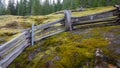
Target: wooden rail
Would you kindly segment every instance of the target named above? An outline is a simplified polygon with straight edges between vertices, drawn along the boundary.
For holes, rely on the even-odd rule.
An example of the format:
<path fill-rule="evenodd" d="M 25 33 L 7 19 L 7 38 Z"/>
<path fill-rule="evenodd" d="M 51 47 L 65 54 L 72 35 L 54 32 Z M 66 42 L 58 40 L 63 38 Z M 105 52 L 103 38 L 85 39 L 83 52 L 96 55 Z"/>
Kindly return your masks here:
<path fill-rule="evenodd" d="M 112 18 L 102 19 L 94 20 L 86 21 L 82 21 L 74 23 L 73 22 L 73 26 L 77 25 L 81 25 L 90 24 L 103 22 L 107 22 L 120 20 L 120 18 L 114 17 L 116 18 Z"/>
<path fill-rule="evenodd" d="M 6 43 L 1 46 L 0 47 L 0 58 L 1 56 L 0 61 L 0 65 L 2 68 L 6 68 L 19 54 L 23 51 L 23 49 L 29 45 L 28 41 L 30 40 L 25 38 L 27 38 L 25 34 L 27 33 L 25 32 L 22 33 L 13 39 Z"/>
<path fill-rule="evenodd" d="M 120 22 L 120 7 L 116 6 L 117 8 L 115 9 L 103 12 L 89 15 L 80 17 L 72 17 L 71 15 L 71 11 L 69 10 L 65 10 L 64 14 L 65 14 L 64 18 L 62 18 L 53 22 L 49 22 L 45 24 L 43 24 L 36 26 L 32 25 L 32 28 L 29 28 L 22 30 L 22 33 L 18 35 L 18 36 L 6 43 L 0 46 L 0 66 L 1 66 L 0 68 L 6 68 L 19 54 L 20 56 L 20 53 L 29 45 L 33 45 L 35 41 L 36 42 L 40 40 L 56 34 L 66 31 L 75 30 L 72 28 L 78 25 L 81 25 L 90 24 L 102 22 L 109 22 L 114 21 L 113 24 L 115 21 Z M 110 23 L 105 23 L 108 24 Z"/>

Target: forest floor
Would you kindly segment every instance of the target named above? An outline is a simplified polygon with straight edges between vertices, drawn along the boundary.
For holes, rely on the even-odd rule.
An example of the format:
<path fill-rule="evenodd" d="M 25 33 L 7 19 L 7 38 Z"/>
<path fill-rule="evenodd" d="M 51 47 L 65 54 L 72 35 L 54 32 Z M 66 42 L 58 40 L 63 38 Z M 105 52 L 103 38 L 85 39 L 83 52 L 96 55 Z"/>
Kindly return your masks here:
<path fill-rule="evenodd" d="M 77 29 L 73 31 L 68 32 L 64 32 L 50 37 L 42 40 L 38 42 L 32 47 L 31 46 L 25 49 L 23 53 L 12 62 L 12 64 L 10 64 L 8 68 L 50 68 L 101 68 L 118 68 L 119 65 L 120 67 L 120 31 L 120 25 L 113 25 L 115 26 L 91 27 L 90 27 L 82 29 Z M 4 16 L 0 16 L 0 44 L 3 44 L 11 39 L 21 32 L 20 31 L 26 28 L 31 27 L 31 23 L 35 22 L 35 25 L 37 25 L 53 21 L 63 17 L 65 15 L 63 14 L 53 14 L 55 13 L 43 16 L 14 16 L 8 15 Z M 114 7 L 109 6 L 107 7 L 89 8 L 84 11 L 80 12 L 74 12 L 73 11 L 72 16 L 82 16 L 99 12 L 110 10 L 114 8 Z M 99 57 L 101 60 L 96 59 L 94 54 L 96 49 L 97 47 L 103 51 L 104 58 Z"/>

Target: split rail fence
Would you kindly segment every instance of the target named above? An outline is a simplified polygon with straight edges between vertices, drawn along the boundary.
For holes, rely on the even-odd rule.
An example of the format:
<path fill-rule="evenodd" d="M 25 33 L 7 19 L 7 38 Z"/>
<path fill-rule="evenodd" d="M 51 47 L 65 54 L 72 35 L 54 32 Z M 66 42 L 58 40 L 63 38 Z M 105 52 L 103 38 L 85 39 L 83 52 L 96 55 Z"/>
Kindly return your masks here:
<path fill-rule="evenodd" d="M 60 33 L 65 31 L 69 31 L 73 30 L 77 28 L 77 26 L 89 24 L 99 23 L 98 24 L 102 22 L 109 23 L 113 23 L 120 22 L 120 6 L 118 5 L 114 6 L 116 7 L 115 9 L 103 12 L 98 13 L 85 16 L 79 17 L 72 17 L 71 15 L 71 11 L 69 10 L 65 10 L 64 13 L 65 14 L 64 18 L 62 18 L 53 22 L 49 22 L 45 24 L 37 25 L 39 26 L 34 26 L 34 25 L 33 23 L 32 28 L 28 28 L 22 31 L 22 33 L 18 35 L 18 36 L 4 44 L 0 46 L 0 68 L 6 68 L 16 57 L 20 55 L 20 54 L 26 47 L 30 45 L 34 45 L 34 42 L 36 42 L 44 38 Z"/>

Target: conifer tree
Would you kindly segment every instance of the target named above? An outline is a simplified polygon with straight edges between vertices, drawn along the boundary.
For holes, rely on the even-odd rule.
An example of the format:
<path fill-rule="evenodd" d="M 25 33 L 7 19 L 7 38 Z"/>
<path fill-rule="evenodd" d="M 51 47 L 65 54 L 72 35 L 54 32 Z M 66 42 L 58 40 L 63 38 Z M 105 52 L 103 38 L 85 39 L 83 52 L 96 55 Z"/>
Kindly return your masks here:
<path fill-rule="evenodd" d="M 39 15 L 40 13 L 40 1 L 39 0 L 35 0 L 33 1 L 32 10 L 32 14 L 35 15 Z"/>
<path fill-rule="evenodd" d="M 4 14 L 19 15 L 25 16 L 26 15 L 44 15 L 54 12 L 66 9 L 75 9 L 81 6 L 86 8 L 91 7 L 107 6 L 112 5 L 112 6 L 116 4 L 120 4 L 120 1 L 118 0 L 63 0 L 61 3 L 61 0 L 44 0 L 44 4 L 41 0 L 17 0 L 17 3 L 15 2 L 16 0 L 9 0 L 8 5 L 7 7 L 6 4 L 2 2 L 6 0 L 0 0 L 0 15 Z"/>
<path fill-rule="evenodd" d="M 14 3 L 15 5 L 14 0 L 9 0 L 8 7 L 8 11 L 9 11 L 11 15 L 16 15 L 16 11 L 15 13 L 16 10 L 14 5 Z"/>

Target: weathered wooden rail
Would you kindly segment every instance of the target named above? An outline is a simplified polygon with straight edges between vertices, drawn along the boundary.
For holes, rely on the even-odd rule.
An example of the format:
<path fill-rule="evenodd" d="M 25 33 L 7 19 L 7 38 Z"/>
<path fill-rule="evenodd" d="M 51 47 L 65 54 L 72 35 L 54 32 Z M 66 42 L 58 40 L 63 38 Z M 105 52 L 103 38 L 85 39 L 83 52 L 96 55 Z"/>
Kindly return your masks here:
<path fill-rule="evenodd" d="M 64 18 L 62 18 L 53 22 L 49 22 L 45 24 L 37 25 L 39 26 L 34 26 L 34 23 L 32 27 L 33 28 L 28 28 L 22 31 L 22 33 L 18 35 L 18 36 L 6 43 L 0 46 L 0 68 L 6 68 L 20 53 L 29 45 L 34 45 L 34 42 L 36 42 L 44 38 L 60 33 L 66 31 L 74 30 L 76 26 L 80 25 L 91 24 L 105 22 L 109 23 L 110 22 L 114 23 L 115 22 L 120 22 L 120 8 L 117 4 L 115 9 L 103 12 L 89 15 L 80 17 L 72 17 L 71 15 L 71 11 L 69 10 L 65 10 L 64 13 L 65 14 Z"/>
<path fill-rule="evenodd" d="M 17 57 L 24 49 L 25 48 L 29 45 L 29 39 L 27 39 L 26 32 L 24 32 L 22 33 L 13 39 L 6 43 L 1 46 L 0 47 L 0 66 L 3 68 L 5 68 Z"/>

